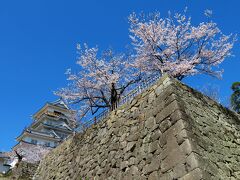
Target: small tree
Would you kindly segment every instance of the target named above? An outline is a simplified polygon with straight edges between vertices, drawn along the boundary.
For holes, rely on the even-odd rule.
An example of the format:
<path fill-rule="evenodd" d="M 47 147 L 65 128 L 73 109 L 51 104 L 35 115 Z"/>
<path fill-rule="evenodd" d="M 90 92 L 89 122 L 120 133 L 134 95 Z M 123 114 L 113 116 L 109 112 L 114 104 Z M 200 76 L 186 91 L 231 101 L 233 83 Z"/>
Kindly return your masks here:
<path fill-rule="evenodd" d="M 131 58 L 124 55 L 116 55 L 110 50 L 105 51 L 102 55 L 98 56 L 98 48 L 88 48 L 85 43 L 84 48 L 78 47 L 79 57 L 77 63 L 80 67 L 80 71 L 77 73 L 72 73 L 71 70 L 67 70 L 68 79 L 71 83 L 65 88 L 64 88 L 55 93 L 64 99 L 71 104 L 78 104 L 80 109 L 80 113 L 83 114 L 86 112 L 86 109 L 90 109 L 92 114 L 95 114 L 99 109 L 104 108 L 108 108 L 112 110 L 116 108 L 119 102 L 120 98 L 129 87 L 140 80 L 140 73 L 135 70 L 132 66 L 132 62 Z"/>
<path fill-rule="evenodd" d="M 40 161 L 46 154 L 52 150 L 52 148 L 46 147 L 39 145 L 34 145 L 27 143 L 23 142 L 20 142 L 14 150 L 14 151 L 16 155 L 18 160 L 17 163 L 21 161 L 23 161 L 31 163 L 36 163 Z"/>
<path fill-rule="evenodd" d="M 161 74 L 166 73 L 180 80 L 187 76 L 202 73 L 208 74 L 208 75 L 220 77 L 223 71 L 216 71 L 216 66 L 220 64 L 225 58 L 231 55 L 230 49 L 232 49 L 235 39 L 232 35 L 226 35 L 222 34 L 216 23 L 212 22 L 208 18 L 208 22 L 202 22 L 196 26 L 192 25 L 190 17 L 186 17 L 186 10 L 183 14 L 176 13 L 173 17 L 170 12 L 167 18 L 161 18 L 158 12 L 150 14 L 149 16 L 143 16 L 138 17 L 135 13 L 131 14 L 129 18 L 130 22 L 130 36 L 133 45 L 136 51 L 136 66 L 146 73 L 151 73 L 158 72 Z M 212 11 L 208 10 L 204 14 L 210 17 Z"/>
<path fill-rule="evenodd" d="M 234 110 L 238 113 L 240 113 L 240 82 L 235 82 L 234 84 L 233 82 L 231 89 L 232 87 L 233 93 L 231 96 L 231 105 L 233 109 Z"/>
<path fill-rule="evenodd" d="M 209 97 L 219 103 L 220 103 L 221 99 L 220 101 L 219 91 L 219 87 L 216 86 L 212 84 L 206 84 L 198 90 L 200 90 L 200 92 L 201 92 L 205 95 Z"/>

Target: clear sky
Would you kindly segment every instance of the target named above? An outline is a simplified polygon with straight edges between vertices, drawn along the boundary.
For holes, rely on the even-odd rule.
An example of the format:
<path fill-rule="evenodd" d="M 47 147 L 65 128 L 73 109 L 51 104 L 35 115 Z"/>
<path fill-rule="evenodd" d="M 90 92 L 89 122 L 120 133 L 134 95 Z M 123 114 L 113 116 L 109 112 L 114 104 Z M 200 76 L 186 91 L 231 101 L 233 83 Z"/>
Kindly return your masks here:
<path fill-rule="evenodd" d="M 131 12 L 150 12 L 158 10 L 163 16 L 167 15 L 168 9 L 173 12 L 185 10 L 186 5 L 194 23 L 198 23 L 204 20 L 203 12 L 206 8 L 213 10 L 213 19 L 225 34 L 240 32 L 240 13 L 239 9 L 240 5 L 240 0 L 234 0 L 223 1 L 215 0 L 105 0 L 73 0 L 69 1 L 63 0 L 9 0 L 0 2 L 0 84 L 0 151 L 7 151 L 16 143 L 15 139 L 27 125 L 31 123 L 31 115 L 34 113 L 48 101 L 52 101 L 58 98 L 53 95 L 53 91 L 66 85 L 66 78 L 64 73 L 67 68 L 75 68 L 76 54 L 76 43 L 82 43 L 86 42 L 91 46 L 97 45 L 102 49 L 110 47 L 119 51 L 123 50 L 126 45 L 130 44 L 129 34 L 128 30 L 129 26 L 127 18 Z M 219 86 L 221 98 L 225 99 L 230 96 L 231 92 L 230 87 L 232 82 L 236 81 L 240 81 L 240 57 L 239 42 L 237 42 L 233 50 L 235 56 L 227 59 L 222 66 L 225 70 L 222 80 L 215 79 L 200 75 L 188 78 L 183 82 L 198 88 L 209 83 Z"/>

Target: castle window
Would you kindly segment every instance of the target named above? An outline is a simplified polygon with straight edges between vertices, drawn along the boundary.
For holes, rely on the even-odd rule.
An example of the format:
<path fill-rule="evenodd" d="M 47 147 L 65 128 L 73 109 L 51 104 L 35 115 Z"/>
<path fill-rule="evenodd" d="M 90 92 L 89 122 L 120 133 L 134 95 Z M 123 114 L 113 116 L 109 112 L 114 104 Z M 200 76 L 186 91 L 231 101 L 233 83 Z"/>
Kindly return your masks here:
<path fill-rule="evenodd" d="M 63 113 L 56 111 L 54 111 L 54 114 L 57 115 L 63 115 Z"/>
<path fill-rule="evenodd" d="M 45 142 L 45 146 L 50 147 L 50 142 Z"/>
<path fill-rule="evenodd" d="M 33 139 L 31 139 L 31 143 L 33 144 L 37 144 L 37 140 Z"/>
<path fill-rule="evenodd" d="M 54 147 L 55 147 L 59 144 L 57 142 L 54 142 Z"/>
<path fill-rule="evenodd" d="M 67 135 L 63 133 L 58 133 L 59 136 L 63 139 L 67 137 Z"/>

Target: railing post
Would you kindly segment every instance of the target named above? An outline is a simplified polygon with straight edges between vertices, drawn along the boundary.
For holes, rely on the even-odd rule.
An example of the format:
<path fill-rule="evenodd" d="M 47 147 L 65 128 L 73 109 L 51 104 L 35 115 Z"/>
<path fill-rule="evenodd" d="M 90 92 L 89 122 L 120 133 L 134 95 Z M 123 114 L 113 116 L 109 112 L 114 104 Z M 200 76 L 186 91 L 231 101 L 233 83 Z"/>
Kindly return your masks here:
<path fill-rule="evenodd" d="M 97 122 L 97 118 L 95 116 L 94 118 L 94 124 L 98 123 Z"/>

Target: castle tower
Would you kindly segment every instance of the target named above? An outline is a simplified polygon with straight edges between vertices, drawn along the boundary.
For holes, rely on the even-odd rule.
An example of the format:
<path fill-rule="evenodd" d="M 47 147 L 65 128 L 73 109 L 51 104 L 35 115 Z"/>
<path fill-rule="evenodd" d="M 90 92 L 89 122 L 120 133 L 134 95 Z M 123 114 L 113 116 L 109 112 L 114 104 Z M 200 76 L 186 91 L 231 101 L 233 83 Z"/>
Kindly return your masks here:
<path fill-rule="evenodd" d="M 42 108 L 33 115 L 34 120 L 32 124 L 21 133 L 17 138 L 18 144 L 13 147 L 13 149 L 24 156 L 27 160 L 29 156 L 35 156 L 30 158 L 34 161 L 41 159 L 41 156 L 51 149 L 56 147 L 63 141 L 73 133 L 76 126 L 75 111 L 72 110 L 60 99 L 54 102 L 49 102 L 45 104 Z M 39 152 L 39 156 L 35 155 L 37 154 L 31 150 L 34 149 Z"/>

